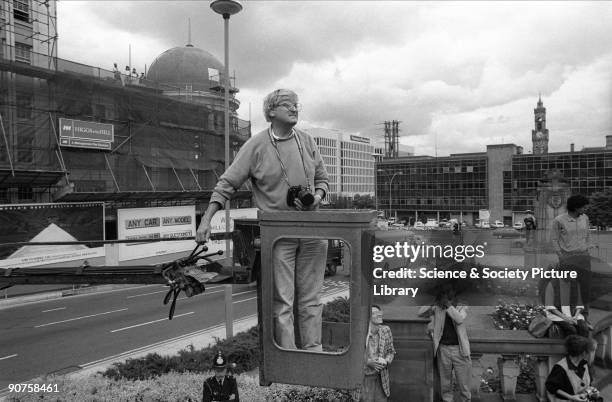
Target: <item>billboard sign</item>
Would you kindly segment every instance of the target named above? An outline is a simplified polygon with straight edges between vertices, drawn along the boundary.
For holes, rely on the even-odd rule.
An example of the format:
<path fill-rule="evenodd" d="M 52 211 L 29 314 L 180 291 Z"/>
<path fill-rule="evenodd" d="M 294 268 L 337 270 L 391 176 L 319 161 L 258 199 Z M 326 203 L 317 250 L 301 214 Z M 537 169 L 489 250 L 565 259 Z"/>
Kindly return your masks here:
<path fill-rule="evenodd" d="M 68 242 L 81 241 L 104 240 L 104 203 L 98 202 L 90 203 L 59 203 L 37 204 L 20 204 L 0 205 L 0 244 L 13 243 L 56 241 L 64 241 Z M 63 245 L 17 246 L 0 248 L 0 268 L 21 267 L 30 267 L 62 262 L 78 260 L 104 256 L 104 247 L 90 248 L 83 244 Z"/>
<path fill-rule="evenodd" d="M 68 147 L 72 147 L 110 150 L 112 142 L 114 141 L 114 125 L 94 122 L 61 118 L 59 120 L 59 137 L 60 145 Z"/>
<path fill-rule="evenodd" d="M 368 144 L 370 143 L 370 139 L 366 137 L 363 137 L 355 135 L 350 135 L 350 137 L 351 141 L 363 143 Z"/>
<path fill-rule="evenodd" d="M 480 210 L 479 211 L 479 219 L 481 222 L 484 221 L 489 221 L 490 217 L 490 211 L 488 210 L 482 209 Z"/>
<path fill-rule="evenodd" d="M 137 240 L 194 237 L 196 232 L 195 217 L 195 205 L 183 206 L 148 208 L 117 209 L 117 215 L 118 239 Z M 195 240 L 143 243 L 119 244 L 118 260 L 123 261 L 156 256 L 192 250 L 195 246 Z"/>

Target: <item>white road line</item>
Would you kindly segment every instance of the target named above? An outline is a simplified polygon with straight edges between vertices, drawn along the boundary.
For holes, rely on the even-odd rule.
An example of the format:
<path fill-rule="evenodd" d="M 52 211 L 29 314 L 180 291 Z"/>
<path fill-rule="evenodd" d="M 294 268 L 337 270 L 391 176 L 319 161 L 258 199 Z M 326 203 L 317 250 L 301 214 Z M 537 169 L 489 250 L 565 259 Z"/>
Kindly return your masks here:
<path fill-rule="evenodd" d="M 180 298 L 177 298 L 177 300 L 184 300 L 189 299 L 194 297 L 210 295 L 211 294 L 217 293 L 224 292 L 224 290 L 217 290 L 219 291 L 210 292 L 206 292 L 190 297 L 185 296 Z"/>
<path fill-rule="evenodd" d="M 127 308 L 123 308 L 123 309 L 114 310 L 106 312 L 100 313 L 84 316 L 68 319 L 55 322 L 48 323 L 39 325 L 34 327 L 34 328 L 38 328 L 52 325 L 67 322 L 73 321 L 81 319 L 104 315 L 116 312 L 124 311 L 128 309 Z"/>
<path fill-rule="evenodd" d="M 159 291 L 146 293 L 142 294 L 133 295 L 131 296 L 127 296 L 126 299 L 129 299 L 138 297 L 151 295 L 161 293 L 167 292 L 169 289 L 168 287 L 164 285 L 164 288 L 165 286 L 166 290 Z M 215 289 L 221 286 L 216 286 L 214 287 L 210 287 L 207 289 Z M 216 293 L 218 292 L 206 292 L 203 294 L 209 294 Z"/>
<path fill-rule="evenodd" d="M 63 310 L 67 308 L 65 307 L 62 307 L 53 309 L 45 310 L 41 311 L 44 313 L 46 312 L 50 312 L 54 311 Z"/>
<path fill-rule="evenodd" d="M 152 321 L 134 325 L 110 331 L 112 333 L 118 332 L 142 326 L 159 322 L 164 321 L 168 321 L 167 317 L 162 319 L 160 319 Z M 174 318 L 175 318 L 192 314 L 194 314 L 194 312 L 187 312 L 189 313 L 178 314 L 180 315 L 175 315 Z"/>
<path fill-rule="evenodd" d="M 243 299 L 245 300 L 235 301 L 233 302 L 234 304 L 243 302 L 253 300 L 258 298 L 256 297 L 251 297 L 253 298 Z"/>
<path fill-rule="evenodd" d="M 153 292 L 141 294 L 129 296 L 126 297 L 126 299 L 129 299 L 144 296 L 161 293 L 167 292 L 167 290 L 163 290 L 159 291 Z"/>
<path fill-rule="evenodd" d="M 246 291 L 233 294 L 232 296 L 235 296 L 248 293 L 256 292 L 258 290 L 249 290 L 251 291 Z"/>
<path fill-rule="evenodd" d="M 19 354 L 15 354 L 7 356 L 4 357 L 0 357 L 0 360 L 3 360 L 15 357 L 19 356 L 17 355 Z"/>

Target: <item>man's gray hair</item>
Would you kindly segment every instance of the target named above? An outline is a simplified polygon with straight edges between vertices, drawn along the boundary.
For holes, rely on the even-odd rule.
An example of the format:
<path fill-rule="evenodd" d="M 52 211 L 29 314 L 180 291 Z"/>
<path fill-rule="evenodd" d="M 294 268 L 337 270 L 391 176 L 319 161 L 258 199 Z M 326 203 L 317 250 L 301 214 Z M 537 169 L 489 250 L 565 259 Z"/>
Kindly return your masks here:
<path fill-rule="evenodd" d="M 290 90 L 286 89 L 277 89 L 269 94 L 264 98 L 263 105 L 263 110 L 264 116 L 267 122 L 271 121 L 269 113 L 272 110 L 282 102 L 287 101 L 293 103 L 297 103 L 298 97 L 296 93 Z"/>

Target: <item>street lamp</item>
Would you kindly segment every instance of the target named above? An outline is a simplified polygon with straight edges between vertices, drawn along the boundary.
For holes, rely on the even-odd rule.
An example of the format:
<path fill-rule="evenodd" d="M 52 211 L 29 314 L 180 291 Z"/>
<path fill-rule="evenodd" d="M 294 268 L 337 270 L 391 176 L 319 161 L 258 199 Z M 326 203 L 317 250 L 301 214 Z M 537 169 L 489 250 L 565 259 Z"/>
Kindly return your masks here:
<path fill-rule="evenodd" d="M 395 177 L 399 175 L 403 175 L 403 172 L 400 171 L 395 173 L 391 176 L 389 176 L 387 172 L 383 169 L 377 169 L 377 171 L 385 174 L 385 175 L 389 180 L 389 215 L 391 215 L 391 210 L 392 198 L 391 191 L 392 187 L 392 183 Z M 397 210 L 395 213 L 396 221 L 397 219 Z"/>
<path fill-rule="evenodd" d="M 236 14 L 242 10 L 242 6 L 240 2 L 235 0 L 215 0 L 210 3 L 210 8 L 215 12 L 222 15 L 224 23 L 224 109 L 225 165 L 226 172 L 229 168 L 230 156 L 230 144 L 229 117 L 230 113 L 229 104 L 229 91 L 230 87 L 229 76 L 229 22 L 230 16 Z M 226 321 L 226 338 L 231 339 L 233 335 L 233 328 L 232 293 L 231 287 L 225 289 Z M 226 252 L 226 257 L 228 265 L 233 265 L 230 256 L 230 202 L 228 199 L 225 204 L 225 218 L 226 228 L 225 232 Z"/>
<path fill-rule="evenodd" d="M 229 169 L 230 159 L 230 129 L 229 118 L 230 114 L 229 103 L 229 91 L 230 87 L 229 78 L 229 22 L 230 16 L 236 14 L 242 10 L 242 6 L 239 1 L 233 0 L 215 0 L 210 3 L 210 8 L 215 12 L 222 15 L 224 22 L 224 110 L 225 164 L 225 170 Z M 225 207 L 226 239 L 226 256 L 229 264 L 230 252 L 230 242 L 229 238 L 230 230 L 230 203 L 227 199 Z"/>

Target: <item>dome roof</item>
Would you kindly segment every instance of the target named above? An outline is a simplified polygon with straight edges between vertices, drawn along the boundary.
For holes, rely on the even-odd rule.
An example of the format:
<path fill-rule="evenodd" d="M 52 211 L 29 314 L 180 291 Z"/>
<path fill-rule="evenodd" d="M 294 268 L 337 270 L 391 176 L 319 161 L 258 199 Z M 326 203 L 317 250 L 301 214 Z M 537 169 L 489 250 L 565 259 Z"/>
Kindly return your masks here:
<path fill-rule="evenodd" d="M 175 47 L 166 51 L 157 57 L 151 65 L 147 74 L 147 79 L 154 81 L 160 84 L 165 84 L 184 88 L 187 85 L 192 85 L 193 90 L 208 90 L 210 87 L 209 79 L 219 80 L 219 76 L 223 71 L 224 68 L 222 63 L 207 51 L 188 45 L 184 47 Z M 211 72 L 209 78 L 209 69 L 214 69 L 218 72 Z"/>

